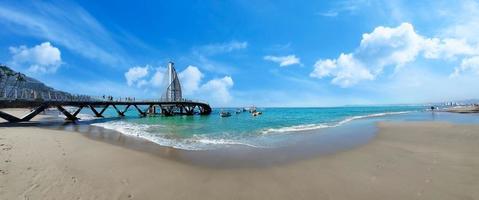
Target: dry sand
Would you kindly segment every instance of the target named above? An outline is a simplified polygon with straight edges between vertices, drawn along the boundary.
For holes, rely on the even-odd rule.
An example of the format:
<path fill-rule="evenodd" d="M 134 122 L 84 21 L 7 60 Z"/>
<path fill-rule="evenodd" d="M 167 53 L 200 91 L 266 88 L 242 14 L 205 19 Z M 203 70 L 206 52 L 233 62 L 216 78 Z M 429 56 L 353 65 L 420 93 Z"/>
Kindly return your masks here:
<path fill-rule="evenodd" d="M 28 127 L 0 128 L 0 200 L 17 199 L 224 199 L 379 199 L 479 199 L 479 126 L 467 125 L 456 125 L 434 122 L 388 122 L 378 124 L 380 130 L 377 137 L 368 144 L 353 150 L 272 167 L 228 169 L 217 169 L 194 166 L 142 152 L 90 139 L 77 133 Z M 178 151 L 171 150 L 172 155 Z"/>

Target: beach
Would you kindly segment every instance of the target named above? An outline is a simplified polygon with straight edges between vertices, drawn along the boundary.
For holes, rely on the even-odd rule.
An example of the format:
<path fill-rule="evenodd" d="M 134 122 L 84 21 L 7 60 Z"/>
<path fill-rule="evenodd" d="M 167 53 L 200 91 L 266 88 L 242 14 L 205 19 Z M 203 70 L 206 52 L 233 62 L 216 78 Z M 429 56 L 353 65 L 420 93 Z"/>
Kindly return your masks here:
<path fill-rule="evenodd" d="M 303 159 L 275 165 L 234 168 L 197 165 L 180 162 L 174 158 L 179 157 L 188 152 L 168 147 L 162 151 L 170 157 L 162 156 L 90 138 L 76 132 L 33 127 L 0 127 L 0 199 L 478 199 L 479 195 L 479 125 L 455 124 L 444 122 L 408 122 L 386 121 L 376 123 L 378 131 L 375 137 L 367 143 L 358 147 L 330 154 L 314 156 Z"/>

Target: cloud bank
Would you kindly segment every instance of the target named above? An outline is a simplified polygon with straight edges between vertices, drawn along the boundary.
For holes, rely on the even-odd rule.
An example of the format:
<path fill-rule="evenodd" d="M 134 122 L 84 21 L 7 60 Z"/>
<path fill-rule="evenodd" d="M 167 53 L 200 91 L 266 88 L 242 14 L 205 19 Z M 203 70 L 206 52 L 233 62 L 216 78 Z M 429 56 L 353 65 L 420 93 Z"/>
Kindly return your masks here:
<path fill-rule="evenodd" d="M 471 66 L 475 61 L 467 61 L 479 53 L 477 44 L 471 43 L 464 39 L 448 38 L 426 37 L 417 33 L 411 23 L 403 23 L 396 27 L 385 27 L 381 26 L 377 27 L 370 33 L 363 34 L 359 47 L 353 53 L 341 53 L 336 59 L 318 59 L 314 65 L 314 70 L 310 73 L 310 77 L 322 79 L 321 78 L 332 77 L 331 83 L 343 87 L 350 87 L 362 81 L 373 80 L 383 72 L 385 68 L 392 67 L 397 71 L 406 64 L 416 61 L 420 57 L 426 59 L 438 59 L 445 60 L 464 59 L 463 64 L 455 69 L 454 74 L 459 74 L 468 70 L 477 70 L 477 68 Z"/>

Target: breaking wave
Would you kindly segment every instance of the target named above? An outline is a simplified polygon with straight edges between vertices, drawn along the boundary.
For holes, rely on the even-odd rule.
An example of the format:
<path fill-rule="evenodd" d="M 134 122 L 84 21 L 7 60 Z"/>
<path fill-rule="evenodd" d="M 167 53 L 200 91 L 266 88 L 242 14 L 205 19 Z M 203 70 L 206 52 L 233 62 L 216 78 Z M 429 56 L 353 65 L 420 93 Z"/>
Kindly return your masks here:
<path fill-rule="evenodd" d="M 223 148 L 233 146 L 244 146 L 256 148 L 268 148 L 271 146 L 257 140 L 260 138 L 272 134 L 272 135 L 282 133 L 286 134 L 290 133 L 315 130 L 325 128 L 337 127 L 354 120 L 366 118 L 379 117 L 389 115 L 393 115 L 409 113 L 410 111 L 405 112 L 388 112 L 357 116 L 352 116 L 338 122 L 328 124 L 324 123 L 316 124 L 307 124 L 276 128 L 270 128 L 257 131 L 254 135 L 233 137 L 230 135 L 207 135 L 203 134 L 199 135 L 183 136 L 179 136 L 172 134 L 161 133 L 158 128 L 164 128 L 166 125 L 152 124 L 143 124 L 125 121 L 114 121 L 92 124 L 92 125 L 114 130 L 126 135 L 137 137 L 148 140 L 157 144 L 170 147 L 187 150 L 209 150 Z"/>
<path fill-rule="evenodd" d="M 410 112 L 412 111 L 405 111 L 401 112 L 392 112 L 378 113 L 366 115 L 355 116 L 349 117 L 343 120 L 336 123 L 328 124 L 324 123 L 316 124 L 310 124 L 298 125 L 286 127 L 276 128 L 271 128 L 260 131 L 263 134 L 286 133 L 293 132 L 307 131 L 320 129 L 324 128 L 328 128 L 337 127 L 351 121 L 360 119 L 378 117 L 389 115 L 405 114 Z"/>

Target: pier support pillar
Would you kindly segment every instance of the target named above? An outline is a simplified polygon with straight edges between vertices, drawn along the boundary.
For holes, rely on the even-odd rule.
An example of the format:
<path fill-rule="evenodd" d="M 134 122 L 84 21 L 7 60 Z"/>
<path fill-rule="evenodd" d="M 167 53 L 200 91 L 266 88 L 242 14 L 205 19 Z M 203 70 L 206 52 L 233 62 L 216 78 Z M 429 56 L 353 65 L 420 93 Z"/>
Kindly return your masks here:
<path fill-rule="evenodd" d="M 75 115 L 79 113 L 78 109 L 77 112 L 74 113 L 77 113 L 73 115 L 71 114 L 61 106 L 59 105 L 58 104 L 57 109 L 61 112 L 66 116 L 66 120 L 75 121 L 79 119 L 80 118 L 75 117 L 77 116 Z M 81 109 L 81 108 L 79 109 L 80 111 Z"/>
<path fill-rule="evenodd" d="M 21 121 L 29 121 L 34 117 L 43 111 L 48 107 L 46 106 L 41 106 L 35 109 L 31 112 L 23 117 L 22 117 Z"/>
<path fill-rule="evenodd" d="M 101 113 L 100 113 L 91 105 L 89 106 L 92 111 L 95 115 L 97 117 L 103 117 Z"/>
<path fill-rule="evenodd" d="M 156 113 L 156 106 L 152 105 L 150 105 L 148 109 L 148 114 L 153 115 L 157 114 Z"/>
<path fill-rule="evenodd" d="M 137 105 L 134 105 L 134 106 L 137 110 L 139 113 L 141 117 L 146 117 L 146 112 L 147 114 L 148 108 L 146 111 L 142 111 Z"/>
<path fill-rule="evenodd" d="M 117 112 L 119 116 L 124 117 L 125 115 L 125 113 L 131 105 L 127 105 L 123 111 L 120 111 L 113 103 L 112 105 Z"/>
<path fill-rule="evenodd" d="M 193 115 L 194 114 L 194 110 L 195 106 L 184 106 L 185 114 L 188 115 Z"/>
<path fill-rule="evenodd" d="M 102 117 L 104 116 L 102 116 L 103 114 L 109 106 L 110 105 L 105 105 L 105 106 L 99 113 L 101 118 Z"/>
<path fill-rule="evenodd" d="M 48 107 L 46 106 L 41 106 L 39 107 L 34 109 L 29 113 L 21 118 L 16 117 L 7 113 L 0 111 L 0 118 L 2 118 L 8 121 L 9 122 L 24 122 L 29 121 L 34 117 L 43 111 Z"/>
<path fill-rule="evenodd" d="M 8 121 L 9 122 L 13 123 L 14 122 L 19 122 L 22 120 L 14 116 L 4 112 L 0 111 L 0 118 L 2 118 Z"/>
<path fill-rule="evenodd" d="M 166 107 L 161 107 L 161 113 L 165 116 L 173 116 L 174 112 L 173 114 L 173 107 L 171 106 L 164 106 Z"/>

